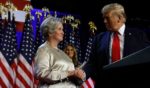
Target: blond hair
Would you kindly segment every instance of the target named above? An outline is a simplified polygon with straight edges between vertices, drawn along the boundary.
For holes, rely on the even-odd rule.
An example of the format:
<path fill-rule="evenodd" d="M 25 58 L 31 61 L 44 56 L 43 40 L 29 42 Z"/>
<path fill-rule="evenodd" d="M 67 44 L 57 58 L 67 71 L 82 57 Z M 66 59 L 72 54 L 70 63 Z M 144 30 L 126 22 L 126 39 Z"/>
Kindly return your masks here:
<path fill-rule="evenodd" d="M 124 8 L 121 4 L 117 3 L 111 3 L 106 5 L 102 8 L 101 13 L 104 15 L 110 12 L 113 12 L 113 14 L 123 18 L 124 22 L 126 22 L 126 16 Z"/>

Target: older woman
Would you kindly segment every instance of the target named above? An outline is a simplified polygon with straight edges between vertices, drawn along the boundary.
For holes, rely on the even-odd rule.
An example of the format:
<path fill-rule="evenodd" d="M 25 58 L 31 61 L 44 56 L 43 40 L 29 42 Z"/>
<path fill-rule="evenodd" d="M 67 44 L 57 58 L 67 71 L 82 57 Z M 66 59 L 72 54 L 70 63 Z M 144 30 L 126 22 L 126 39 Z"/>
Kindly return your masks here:
<path fill-rule="evenodd" d="M 39 81 L 39 87 L 42 88 L 44 87 L 49 88 L 78 88 L 74 83 L 69 80 L 70 77 L 76 77 L 82 79 L 84 78 L 84 74 L 82 70 L 78 69 L 75 69 L 74 65 L 71 59 L 61 50 L 57 47 L 60 41 L 64 40 L 63 39 L 64 34 L 63 29 L 63 25 L 60 19 L 58 18 L 53 17 L 49 16 L 51 17 L 46 18 L 41 25 L 41 27 L 40 27 L 45 38 L 46 38 L 46 42 L 39 47 L 36 54 L 35 61 L 35 76 Z"/>

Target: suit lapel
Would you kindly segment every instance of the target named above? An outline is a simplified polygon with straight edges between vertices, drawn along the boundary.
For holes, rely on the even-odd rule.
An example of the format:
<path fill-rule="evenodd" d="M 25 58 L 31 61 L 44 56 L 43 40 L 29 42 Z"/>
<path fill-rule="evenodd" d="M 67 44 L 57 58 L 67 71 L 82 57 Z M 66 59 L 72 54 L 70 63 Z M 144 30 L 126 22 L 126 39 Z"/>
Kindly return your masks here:
<path fill-rule="evenodd" d="M 129 48 L 130 46 L 131 41 L 132 43 L 133 34 L 128 27 L 127 29 L 126 27 L 124 37 L 124 44 L 123 57 L 128 55 Z"/>

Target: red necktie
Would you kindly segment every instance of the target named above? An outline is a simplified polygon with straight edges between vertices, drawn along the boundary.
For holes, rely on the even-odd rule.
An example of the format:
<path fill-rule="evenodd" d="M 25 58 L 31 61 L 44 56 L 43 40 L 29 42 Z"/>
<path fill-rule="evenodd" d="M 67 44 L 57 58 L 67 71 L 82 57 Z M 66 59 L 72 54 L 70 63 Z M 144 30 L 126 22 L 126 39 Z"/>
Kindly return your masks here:
<path fill-rule="evenodd" d="M 119 60 L 120 60 L 120 42 L 118 34 L 118 32 L 115 32 L 113 36 L 112 47 L 112 62 Z"/>

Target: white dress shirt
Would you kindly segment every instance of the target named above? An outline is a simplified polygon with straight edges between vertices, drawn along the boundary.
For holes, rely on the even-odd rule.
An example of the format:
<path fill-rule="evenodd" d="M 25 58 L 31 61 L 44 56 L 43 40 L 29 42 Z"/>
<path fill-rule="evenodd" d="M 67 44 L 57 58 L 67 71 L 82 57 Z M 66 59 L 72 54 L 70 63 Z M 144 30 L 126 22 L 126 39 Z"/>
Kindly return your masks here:
<path fill-rule="evenodd" d="M 123 55 L 124 41 L 124 35 L 125 29 L 125 25 L 124 23 L 118 31 L 118 35 L 120 40 L 120 57 L 122 60 Z M 114 32 L 113 34 L 112 32 L 110 40 L 110 44 L 109 46 L 110 48 L 109 49 L 110 53 L 109 51 L 110 58 L 109 62 L 112 63 L 111 59 L 112 55 L 111 56 L 112 52 L 112 44 Z"/>

